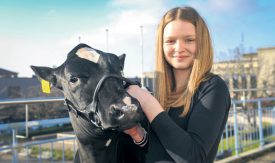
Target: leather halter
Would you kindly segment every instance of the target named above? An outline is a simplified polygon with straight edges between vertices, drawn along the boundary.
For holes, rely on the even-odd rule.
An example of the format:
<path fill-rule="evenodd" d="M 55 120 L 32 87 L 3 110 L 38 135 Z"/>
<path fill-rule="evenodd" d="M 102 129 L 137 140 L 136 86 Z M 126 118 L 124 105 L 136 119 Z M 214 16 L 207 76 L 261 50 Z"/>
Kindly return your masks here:
<path fill-rule="evenodd" d="M 100 127 L 101 129 L 105 129 L 102 125 L 101 121 L 99 117 L 98 107 L 97 105 L 99 100 L 98 97 L 98 93 L 102 87 L 102 85 L 106 79 L 111 78 L 115 78 L 123 81 L 123 85 L 125 89 L 131 85 L 137 85 L 141 87 L 141 85 L 138 81 L 134 82 L 120 75 L 108 74 L 106 74 L 101 78 L 96 87 L 94 92 L 92 102 L 88 105 L 82 109 L 77 108 L 72 102 L 65 97 L 65 105 L 67 105 L 69 113 L 71 110 L 77 117 L 80 116 L 81 116 L 92 123 L 97 127 Z"/>

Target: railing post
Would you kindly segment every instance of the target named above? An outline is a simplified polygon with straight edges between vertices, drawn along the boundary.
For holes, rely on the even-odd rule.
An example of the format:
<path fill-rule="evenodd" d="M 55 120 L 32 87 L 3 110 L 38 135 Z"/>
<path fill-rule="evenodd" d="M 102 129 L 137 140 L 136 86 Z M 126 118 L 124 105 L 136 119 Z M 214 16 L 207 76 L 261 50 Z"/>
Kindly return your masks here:
<path fill-rule="evenodd" d="M 55 162 L 54 161 L 54 155 L 53 142 L 51 144 L 51 163 Z"/>
<path fill-rule="evenodd" d="M 258 100 L 258 111 L 259 125 L 259 132 L 260 144 L 260 148 L 262 148 L 264 144 L 263 130 L 262 123 L 262 109 L 261 102 L 262 101 Z"/>
<path fill-rule="evenodd" d="M 40 143 L 39 146 L 39 162 L 42 162 L 42 148 Z"/>
<path fill-rule="evenodd" d="M 14 129 L 12 131 L 12 141 L 13 145 L 12 143 L 13 151 L 13 161 L 11 162 L 16 163 L 18 162 L 17 155 L 17 141 L 16 134 L 17 136 L 17 131 L 18 130 Z"/>
<path fill-rule="evenodd" d="M 62 145 L 62 163 L 66 162 L 65 161 L 65 157 L 64 148 L 64 140 L 61 142 L 63 142 Z"/>
<path fill-rule="evenodd" d="M 275 107 L 273 107 L 272 112 L 272 134 L 274 137 L 275 133 Z"/>
<path fill-rule="evenodd" d="M 229 133 L 228 128 L 228 123 L 226 123 L 226 149 L 228 150 L 229 146 L 228 137 L 229 139 L 228 131 Z"/>
<path fill-rule="evenodd" d="M 73 153 L 75 157 L 76 150 L 75 143 L 76 145 L 75 138 L 73 141 Z"/>
<path fill-rule="evenodd" d="M 26 136 L 25 134 L 26 138 L 28 138 L 29 134 L 28 129 L 28 123 L 29 117 L 28 104 L 26 104 L 25 107 L 25 128 Z"/>
<path fill-rule="evenodd" d="M 234 121 L 234 131 L 235 145 L 235 151 L 237 158 L 239 155 L 239 148 L 238 133 L 238 121 L 237 114 L 236 105 L 237 104 L 233 103 L 233 107 Z"/>
<path fill-rule="evenodd" d="M 243 106 L 245 109 L 246 105 L 246 95 L 245 90 L 241 91 L 243 92 Z"/>
<path fill-rule="evenodd" d="M 29 150 L 28 146 L 24 149 L 26 149 L 26 163 L 29 163 Z"/>
<path fill-rule="evenodd" d="M 224 138 L 223 133 L 220 140 L 221 143 L 220 144 L 221 149 L 220 152 L 223 153 L 224 153 L 224 143 L 223 142 Z"/>

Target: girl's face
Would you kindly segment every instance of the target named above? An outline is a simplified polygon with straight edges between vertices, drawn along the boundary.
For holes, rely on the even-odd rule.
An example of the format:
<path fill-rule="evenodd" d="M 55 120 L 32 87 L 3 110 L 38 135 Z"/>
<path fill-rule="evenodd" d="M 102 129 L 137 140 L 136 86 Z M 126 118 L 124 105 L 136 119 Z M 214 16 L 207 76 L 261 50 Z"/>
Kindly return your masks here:
<path fill-rule="evenodd" d="M 163 49 L 166 61 L 176 70 L 191 70 L 195 56 L 196 48 L 196 37 L 195 26 L 192 24 L 186 21 L 178 20 L 174 20 L 166 25 L 163 32 Z"/>

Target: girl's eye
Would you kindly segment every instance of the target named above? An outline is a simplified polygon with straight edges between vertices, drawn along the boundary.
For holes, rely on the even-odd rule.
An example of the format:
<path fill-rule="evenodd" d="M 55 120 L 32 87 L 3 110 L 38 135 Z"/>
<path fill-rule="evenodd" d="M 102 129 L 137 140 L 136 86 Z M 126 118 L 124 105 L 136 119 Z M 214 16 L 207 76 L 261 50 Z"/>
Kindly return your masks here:
<path fill-rule="evenodd" d="M 185 42 L 187 43 L 191 43 L 195 41 L 195 39 L 186 39 Z"/>
<path fill-rule="evenodd" d="M 170 44 L 175 42 L 175 40 L 165 40 L 166 45 L 167 44 Z"/>

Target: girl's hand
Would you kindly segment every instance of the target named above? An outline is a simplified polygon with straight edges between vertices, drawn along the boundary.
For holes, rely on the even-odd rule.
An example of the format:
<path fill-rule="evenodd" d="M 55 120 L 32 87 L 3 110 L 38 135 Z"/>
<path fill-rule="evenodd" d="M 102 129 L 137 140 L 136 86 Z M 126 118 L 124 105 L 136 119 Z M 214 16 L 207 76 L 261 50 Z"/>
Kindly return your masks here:
<path fill-rule="evenodd" d="M 160 104 L 154 96 L 152 96 L 150 92 L 135 85 L 130 85 L 132 86 L 129 86 L 127 91 L 130 95 L 138 100 L 140 104 L 142 109 L 146 116 L 149 121 L 149 122 L 153 122 L 152 121 L 159 113 L 164 111 L 164 110 Z"/>
<path fill-rule="evenodd" d="M 150 92 L 145 89 L 143 89 L 136 85 L 132 85 L 128 87 L 127 91 L 130 95 L 138 100 L 141 105 L 142 108 L 144 108 L 146 104 L 146 100 L 151 98 L 153 97 Z"/>

